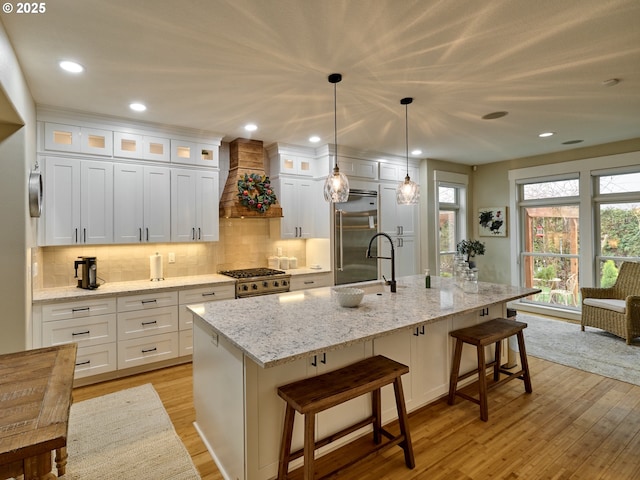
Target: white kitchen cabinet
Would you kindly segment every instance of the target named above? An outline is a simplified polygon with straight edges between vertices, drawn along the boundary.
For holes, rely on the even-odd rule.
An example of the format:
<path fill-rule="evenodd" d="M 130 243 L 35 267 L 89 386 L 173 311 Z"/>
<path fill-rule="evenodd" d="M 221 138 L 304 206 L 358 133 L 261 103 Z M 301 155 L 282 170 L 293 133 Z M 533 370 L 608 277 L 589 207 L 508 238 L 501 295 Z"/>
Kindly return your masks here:
<path fill-rule="evenodd" d="M 380 230 L 392 236 L 411 236 L 417 234 L 419 221 L 418 216 L 418 205 L 398 205 L 396 197 L 397 184 L 390 184 L 382 183 L 380 186 Z"/>
<path fill-rule="evenodd" d="M 44 146 L 45 150 L 54 151 L 109 156 L 113 155 L 113 139 L 112 132 L 107 130 L 48 122 L 44 123 Z"/>
<path fill-rule="evenodd" d="M 284 417 L 284 401 L 274 393 L 279 386 L 341 367 L 370 356 L 372 347 L 370 342 L 328 352 L 311 357 L 268 368 L 260 368 L 251 360 L 241 355 L 235 347 L 213 333 L 198 319 L 194 325 L 196 347 L 194 351 L 199 361 L 194 361 L 194 388 L 202 388 L 206 384 L 210 389 L 209 396 L 194 395 L 196 414 L 196 423 L 207 439 L 214 439 L 213 431 L 225 431 L 224 444 L 212 446 L 213 450 L 223 455 L 222 464 L 232 466 L 227 472 L 230 478 L 242 479 L 246 478 L 267 479 L 274 478 L 277 472 L 280 439 Z M 323 412 L 316 417 L 316 439 L 345 426 L 371 414 L 370 396 L 365 395 Z M 294 450 L 303 446 L 303 417 L 296 413 L 292 444 Z M 206 404 L 199 403 L 196 399 L 210 397 Z M 347 441 L 357 434 L 352 434 L 341 441 Z M 232 378 L 228 376 L 231 371 L 238 373 Z M 206 368 L 206 365 L 216 365 L 216 368 Z M 245 458 L 247 463 L 245 472 L 244 464 Z"/>
<path fill-rule="evenodd" d="M 116 300 L 112 297 L 92 299 L 69 302 L 58 302 L 45 304 L 37 308 L 41 322 L 33 327 L 41 330 L 39 346 L 43 347 L 73 342 L 78 343 L 78 349 L 74 377 L 78 379 L 113 371 L 117 369 L 117 360 L 116 356 L 117 344 Z"/>
<path fill-rule="evenodd" d="M 90 161 L 51 157 L 46 157 L 45 162 L 45 185 L 43 214 L 45 223 L 45 245 L 100 244 L 113 243 L 113 166 L 110 162 Z"/>
<path fill-rule="evenodd" d="M 219 146 L 211 144 L 199 143 L 195 141 L 191 141 L 178 139 L 171 139 L 170 143 L 171 147 L 171 163 L 199 166 L 214 167 L 219 168 Z"/>
<path fill-rule="evenodd" d="M 230 285 L 213 286 L 192 288 L 179 291 L 179 332 L 180 336 L 179 347 L 179 356 L 191 355 L 193 350 L 193 314 L 186 306 L 206 302 L 233 299 L 235 298 L 235 285 Z"/>
<path fill-rule="evenodd" d="M 448 333 L 451 324 L 447 321 L 441 321 L 433 323 L 424 324 L 415 328 L 375 339 L 373 349 L 374 355 L 383 355 L 409 366 L 410 372 L 402 376 L 403 388 L 407 409 L 411 411 L 444 395 L 448 390 L 451 353 L 449 347 Z M 397 417 L 397 413 L 394 402 L 394 392 L 392 387 L 387 386 L 382 389 L 383 423 Z"/>
<path fill-rule="evenodd" d="M 177 290 L 136 295 L 118 297 L 117 301 L 118 309 L 117 319 L 118 325 L 118 369 L 122 369 L 147 364 L 178 357 L 179 349 Z"/>
<path fill-rule="evenodd" d="M 163 162 L 170 162 L 170 139 L 164 138 L 116 131 L 114 134 L 114 157 L 118 157 L 149 160 Z"/>
<path fill-rule="evenodd" d="M 323 272 L 323 273 L 292 275 L 290 281 L 290 290 L 295 291 L 321 287 L 332 286 L 332 276 L 331 272 Z"/>
<path fill-rule="evenodd" d="M 178 169 L 172 169 L 171 174 L 171 239 L 175 242 L 208 241 L 217 241 L 219 237 L 219 221 L 218 210 L 219 198 L 218 171 L 209 171 Z"/>
<path fill-rule="evenodd" d="M 400 182 L 404 180 L 407 174 L 407 168 L 406 163 L 401 165 L 397 164 L 380 162 L 379 167 L 379 179 L 384 180 Z M 411 179 L 417 182 L 419 174 L 418 168 L 410 165 L 408 171 Z"/>
<path fill-rule="evenodd" d="M 371 180 L 378 180 L 378 162 L 369 160 L 350 159 L 339 157 L 338 160 L 338 165 L 340 172 L 344 174 L 348 177 L 358 177 Z M 332 159 L 331 169 L 333 169 L 334 162 Z M 327 172 L 328 175 L 331 172 Z"/>
<path fill-rule="evenodd" d="M 170 169 L 165 167 L 145 166 L 134 164 L 115 164 L 114 179 L 114 243 L 170 242 L 171 237 L 170 204 L 170 186 L 171 180 Z"/>
<path fill-rule="evenodd" d="M 396 198 L 396 184 L 390 184 L 380 183 L 380 230 L 393 238 L 396 260 L 396 277 L 419 274 L 419 243 L 417 239 L 418 221 L 418 205 L 398 205 Z M 382 274 L 387 278 L 391 278 L 391 269 L 390 262 L 382 260 L 381 265 Z M 380 240 L 382 256 L 390 256 L 390 246 L 386 240 Z"/>
<path fill-rule="evenodd" d="M 279 170 L 278 174 L 288 174 L 311 177 L 314 175 L 313 160 L 310 158 L 294 155 L 286 154 L 281 154 L 279 157 Z"/>
<path fill-rule="evenodd" d="M 283 239 L 287 238 L 310 238 L 314 236 L 315 219 L 314 212 L 316 208 L 316 201 L 322 200 L 314 195 L 315 189 L 313 180 L 308 178 L 290 177 L 280 177 L 275 181 L 277 186 L 278 199 L 283 211 L 283 217 L 281 223 L 281 236 Z"/>

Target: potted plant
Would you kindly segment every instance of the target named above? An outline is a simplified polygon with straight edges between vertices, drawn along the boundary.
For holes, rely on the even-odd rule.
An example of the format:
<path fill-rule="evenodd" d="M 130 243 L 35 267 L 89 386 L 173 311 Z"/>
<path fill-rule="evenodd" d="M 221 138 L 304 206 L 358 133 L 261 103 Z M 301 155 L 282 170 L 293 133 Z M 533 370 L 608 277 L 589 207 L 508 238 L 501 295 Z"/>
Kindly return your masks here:
<path fill-rule="evenodd" d="M 475 268 L 475 262 L 471 259 L 478 255 L 484 255 L 485 251 L 485 244 L 477 240 L 462 240 L 457 244 L 456 249 L 459 253 L 465 256 L 465 260 L 468 264 L 470 268 Z"/>

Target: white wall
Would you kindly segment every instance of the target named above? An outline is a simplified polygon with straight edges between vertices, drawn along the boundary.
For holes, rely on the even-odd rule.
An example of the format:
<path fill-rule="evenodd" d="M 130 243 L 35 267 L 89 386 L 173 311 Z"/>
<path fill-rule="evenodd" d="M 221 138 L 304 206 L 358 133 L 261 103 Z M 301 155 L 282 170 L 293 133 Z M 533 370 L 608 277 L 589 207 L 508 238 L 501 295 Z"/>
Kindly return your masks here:
<path fill-rule="evenodd" d="M 30 259 L 31 248 L 35 246 L 36 230 L 36 221 L 29 216 L 27 183 L 29 173 L 35 162 L 35 105 L 3 26 L 0 22 L 0 106 L 0 172 L 0 223 L 3 232 L 0 238 L 0 303 L 2 310 L 0 317 L 0 353 L 20 351 L 31 347 L 30 321 L 31 313 L 31 290 Z"/>

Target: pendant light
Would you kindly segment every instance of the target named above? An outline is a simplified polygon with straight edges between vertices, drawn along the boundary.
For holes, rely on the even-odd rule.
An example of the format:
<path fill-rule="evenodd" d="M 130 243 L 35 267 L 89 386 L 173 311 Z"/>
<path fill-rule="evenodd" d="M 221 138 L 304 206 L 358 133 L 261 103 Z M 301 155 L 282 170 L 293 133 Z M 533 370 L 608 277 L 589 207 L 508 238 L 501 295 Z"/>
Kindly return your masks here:
<path fill-rule="evenodd" d="M 332 173 L 329 174 L 324 185 L 324 197 L 327 202 L 336 203 L 347 202 L 349 194 L 349 183 L 347 177 L 339 171 L 338 162 L 337 122 L 337 88 L 336 84 L 342 80 L 342 75 L 338 73 L 334 73 L 328 76 L 328 81 L 334 85 L 334 167 Z"/>
<path fill-rule="evenodd" d="M 420 193 L 419 189 L 419 185 L 411 180 L 409 174 L 408 131 L 408 105 L 413 102 L 413 98 L 407 97 L 400 100 L 400 104 L 405 106 L 405 130 L 406 152 L 406 157 L 407 173 L 404 181 L 398 185 L 396 193 L 397 203 L 400 205 L 414 205 L 418 203 Z"/>

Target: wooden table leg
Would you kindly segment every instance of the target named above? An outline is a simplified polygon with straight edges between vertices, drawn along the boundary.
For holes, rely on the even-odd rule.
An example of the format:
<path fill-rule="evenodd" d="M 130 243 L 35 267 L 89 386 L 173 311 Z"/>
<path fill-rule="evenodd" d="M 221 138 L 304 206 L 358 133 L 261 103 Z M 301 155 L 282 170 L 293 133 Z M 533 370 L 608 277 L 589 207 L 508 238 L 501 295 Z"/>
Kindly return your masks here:
<path fill-rule="evenodd" d="M 52 472 L 52 462 L 51 451 L 36 456 L 27 458 L 23 460 L 23 468 L 24 480 L 54 480 L 58 477 Z"/>
<path fill-rule="evenodd" d="M 68 456 L 66 446 L 56 449 L 56 454 L 55 458 L 57 473 L 58 477 L 65 475 Z"/>

